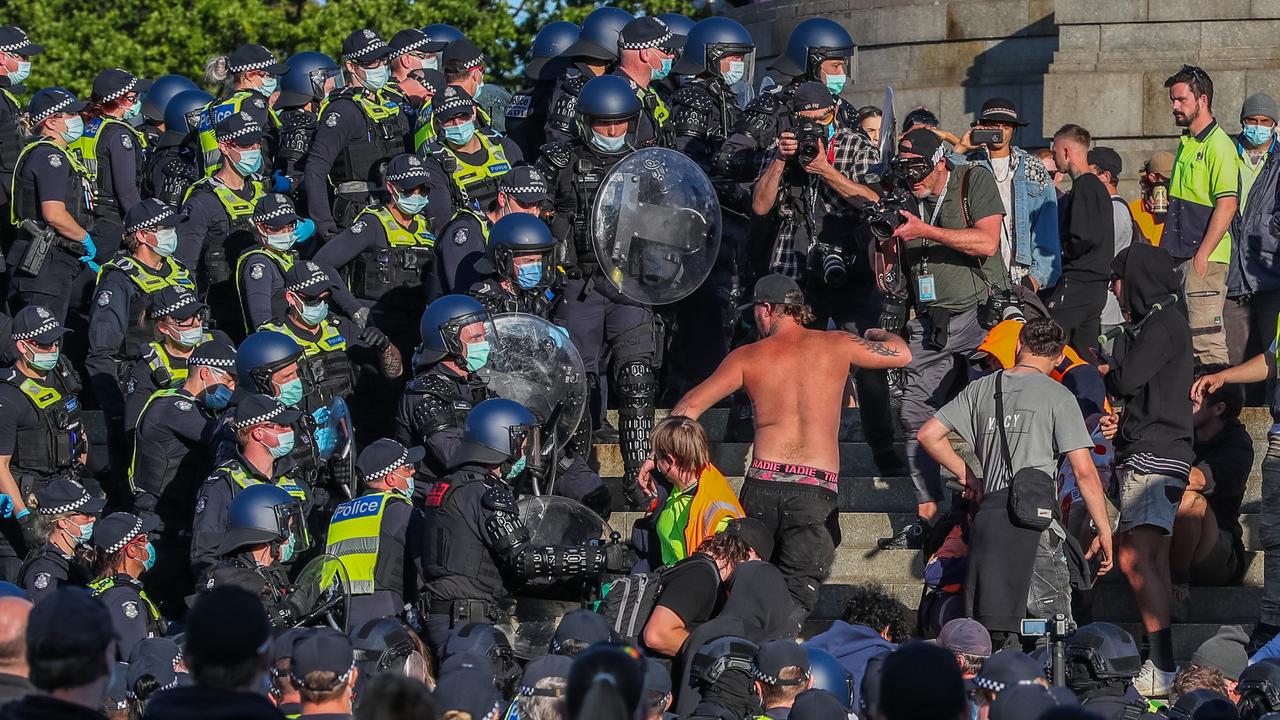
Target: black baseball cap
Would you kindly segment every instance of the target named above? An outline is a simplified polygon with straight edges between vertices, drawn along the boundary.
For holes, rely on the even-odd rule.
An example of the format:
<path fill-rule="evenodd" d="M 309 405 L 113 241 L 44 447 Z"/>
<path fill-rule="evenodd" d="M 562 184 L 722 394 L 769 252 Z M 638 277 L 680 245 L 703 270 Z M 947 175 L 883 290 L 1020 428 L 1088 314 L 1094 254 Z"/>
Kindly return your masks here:
<path fill-rule="evenodd" d="M 37 126 L 54 115 L 79 113 L 85 109 L 87 103 L 78 99 L 74 94 L 64 88 L 56 87 L 42 88 L 34 94 L 28 104 L 27 111 L 31 124 Z"/>
<path fill-rule="evenodd" d="M 207 665 L 231 666 L 266 653 L 271 646 L 271 625 L 261 600 L 254 594 L 236 586 L 219 586 L 198 595 L 187 615 L 184 655 L 194 661 Z"/>
<path fill-rule="evenodd" d="M 339 285 L 322 266 L 312 261 L 297 261 L 294 266 L 283 274 L 284 290 L 294 292 L 308 299 L 318 298 L 337 289 Z"/>
<path fill-rule="evenodd" d="M 141 517 L 125 512 L 116 512 L 97 520 L 91 542 L 96 547 L 108 554 L 119 551 L 135 538 L 155 530 L 159 527 L 159 517 L 151 513 Z"/>
<path fill-rule="evenodd" d="M 468 712 L 472 718 L 487 718 L 503 701 L 496 687 L 493 674 L 480 668 L 462 667 L 440 675 L 433 695 L 439 705 L 442 712 L 453 710 Z"/>
<path fill-rule="evenodd" d="M 762 521 L 756 518 L 743 517 L 733 519 L 728 522 L 723 532 L 733 535 L 741 539 L 763 559 L 767 561 L 772 555 L 774 544 L 774 539 L 772 534 Z"/>
<path fill-rule="evenodd" d="M 151 80 L 141 80 L 131 73 L 121 68 L 109 68 L 98 73 L 93 82 L 92 89 L 92 98 L 98 102 L 109 102 L 117 99 L 131 92 L 143 93 L 151 87 Z"/>
<path fill-rule="evenodd" d="M 207 308 L 192 291 L 180 286 L 166 286 L 155 293 L 155 298 L 150 310 L 150 314 L 152 318 L 170 317 L 178 320 L 186 320 L 198 314 Z"/>
<path fill-rule="evenodd" d="M 280 63 L 272 53 L 260 44 L 247 44 L 239 47 L 228 56 L 227 69 L 233 73 L 238 73 L 250 71 L 263 71 L 273 75 L 282 75 L 289 69 L 284 63 Z"/>
<path fill-rule="evenodd" d="M 50 311 L 40 305 L 29 305 L 21 310 L 14 316 L 11 329 L 13 341 L 31 340 L 41 345 L 46 346 L 61 338 L 65 333 L 69 332 Z"/>
<path fill-rule="evenodd" d="M 613 632 L 607 620 L 600 614 L 583 609 L 579 609 L 565 614 L 556 629 L 550 644 L 550 652 L 557 654 L 565 642 L 572 641 L 577 641 L 589 646 L 602 642 L 610 642 L 613 638 Z"/>
<path fill-rule="evenodd" d="M 429 185 L 431 180 L 424 163 L 415 154 L 403 153 L 393 157 L 386 166 L 385 175 L 385 180 L 393 184 L 401 191 L 408 191 L 412 189 Z"/>
<path fill-rule="evenodd" d="M 474 101 L 471 95 L 464 89 L 456 85 L 448 85 L 440 94 L 433 99 L 433 115 L 435 120 L 442 123 L 453 118 L 471 114 L 474 110 Z"/>
<path fill-rule="evenodd" d="M 85 657 L 101 656 L 116 637 L 111 618 L 104 604 L 82 587 L 62 586 L 47 595 L 30 612 L 26 633 L 27 657 L 46 662 L 64 660 L 69 661 Z"/>
<path fill-rule="evenodd" d="M 780 639 L 766 642 L 760 646 L 755 655 L 752 672 L 754 678 L 767 685 L 778 686 L 789 686 L 806 684 L 809 678 L 810 662 L 808 653 L 804 647 L 791 640 Z M 780 678 L 783 669 L 789 667 L 800 667 L 803 672 L 799 678 L 791 679 Z"/>
<path fill-rule="evenodd" d="M 835 97 L 832 93 L 824 84 L 813 81 L 806 81 L 797 87 L 791 101 L 793 111 L 798 112 L 825 109 L 829 109 L 834 106 L 836 102 Z"/>
<path fill-rule="evenodd" d="M 943 149 L 943 143 L 940 137 L 928 128 L 917 128 L 908 132 L 899 140 L 898 149 L 900 153 L 909 153 L 921 156 L 935 163 L 942 157 Z"/>
<path fill-rule="evenodd" d="M 307 675 L 314 672 L 333 672 L 336 676 L 336 681 L 328 688 L 312 688 L 317 690 L 326 689 L 333 689 L 346 682 L 355 666 L 354 650 L 351 641 L 346 635 L 331 628 L 322 627 L 311 629 L 297 637 L 294 641 L 291 652 L 290 676 L 296 684 L 302 686 Z"/>
<path fill-rule="evenodd" d="M 981 670 L 973 680 L 973 684 L 981 688 L 998 693 L 1019 685 L 1031 684 L 1044 677 L 1044 668 L 1030 656 L 1016 649 L 1006 648 L 992 655 L 984 662 Z"/>
<path fill-rule="evenodd" d="M 384 39 L 371 29 L 366 28 L 352 31 L 343 42 L 341 48 L 341 59 L 359 64 L 368 64 L 387 57 L 393 52 Z"/>
<path fill-rule="evenodd" d="M 251 220 L 255 224 L 262 223 L 276 229 L 285 228 L 297 223 L 300 218 L 293 202 L 287 195 L 280 193 L 269 193 L 262 196 L 255 205 Z"/>
<path fill-rule="evenodd" d="M 619 34 L 619 50 L 636 50 L 652 48 L 660 48 L 673 53 L 684 47 L 686 40 L 685 36 L 672 33 L 669 27 L 660 19 L 650 16 L 642 16 L 628 22 L 621 30 Z"/>
<path fill-rule="evenodd" d="M 391 51 L 388 55 L 389 59 L 394 59 L 410 52 L 416 51 L 426 53 L 436 53 L 444 50 L 448 43 L 440 41 L 433 41 L 419 29 L 415 28 L 398 31 L 391 39 L 388 45 Z"/>
<path fill-rule="evenodd" d="M 848 716 L 848 711 L 833 694 L 825 690 L 817 688 L 812 688 L 802 692 L 795 697 L 792 707 L 788 715 L 788 720 L 829 720 Z"/>
<path fill-rule="evenodd" d="M 972 125 L 995 123 L 1006 124 L 1021 127 L 1028 126 L 1028 122 L 1020 119 L 1016 106 L 1010 99 L 996 97 L 988 99 L 984 102 L 978 115 Z"/>
<path fill-rule="evenodd" d="M 69 513 L 76 513 L 94 515 L 101 512 L 106 503 L 105 498 L 94 497 L 82 484 L 68 478 L 58 477 L 34 492 L 37 514 L 47 516 Z"/>
<path fill-rule="evenodd" d="M 562 655 L 550 654 L 541 656 L 530 661 L 526 665 L 518 687 L 518 695 L 525 697 L 541 696 L 546 697 L 557 697 L 564 695 L 562 691 L 535 688 L 537 682 L 546 678 L 556 678 L 567 679 L 572 663 L 572 658 Z"/>
<path fill-rule="evenodd" d="M 175 227 L 178 223 L 180 218 L 176 210 L 170 205 L 156 198 L 146 198 L 129 208 L 124 219 L 124 232 L 130 234 L 145 229 Z"/>
<path fill-rule="evenodd" d="M 486 64 L 483 52 L 470 40 L 466 38 L 461 38 L 447 44 L 442 55 L 442 62 L 446 68 L 451 63 L 455 63 L 465 70 Z"/>
<path fill-rule="evenodd" d="M 251 145 L 262 140 L 268 134 L 262 126 L 248 113 L 244 111 L 232 113 L 216 123 L 214 130 L 217 142 L 233 142 L 239 145 Z"/>
<path fill-rule="evenodd" d="M 507 195 L 513 197 L 522 205 L 526 207 L 536 206 L 550 199 L 550 190 L 546 179 L 542 172 L 533 166 L 523 165 L 514 168 L 499 178 L 498 189 Z"/>
<path fill-rule="evenodd" d="M 1112 176 L 1113 180 L 1119 179 L 1123 168 L 1123 163 L 1121 157 L 1113 148 L 1105 146 L 1096 146 L 1087 152 L 1087 162 L 1102 171 L 1107 172 Z"/>
<path fill-rule="evenodd" d="M 213 338 L 198 344 L 188 359 L 187 364 L 190 369 L 201 366 L 211 367 L 234 376 L 235 370 L 236 348 L 227 341 L 219 338 Z"/>
<path fill-rule="evenodd" d="M 425 450 L 418 446 L 407 448 L 393 439 L 382 438 L 373 442 L 361 452 L 355 462 L 356 473 L 361 481 L 368 482 L 380 479 L 393 470 L 408 465 L 413 466 L 425 457 Z"/>
<path fill-rule="evenodd" d="M 232 429 L 237 430 L 250 428 L 265 423 L 270 422 L 280 425 L 291 425 L 303 416 L 301 412 L 287 407 L 274 397 L 261 394 L 251 394 L 239 401 L 236 407 L 236 418 L 232 423 Z"/>
<path fill-rule="evenodd" d="M 743 310 L 758 304 L 788 304 L 787 294 L 794 292 L 802 292 L 797 282 L 791 277 L 778 273 L 773 273 L 759 278 L 755 284 L 751 301 L 742 305 L 738 309 Z"/>
<path fill-rule="evenodd" d="M 32 56 L 43 52 L 44 46 L 32 43 L 24 30 L 16 26 L 1 26 L 0 31 L 0 52 L 9 53 L 26 57 Z"/>

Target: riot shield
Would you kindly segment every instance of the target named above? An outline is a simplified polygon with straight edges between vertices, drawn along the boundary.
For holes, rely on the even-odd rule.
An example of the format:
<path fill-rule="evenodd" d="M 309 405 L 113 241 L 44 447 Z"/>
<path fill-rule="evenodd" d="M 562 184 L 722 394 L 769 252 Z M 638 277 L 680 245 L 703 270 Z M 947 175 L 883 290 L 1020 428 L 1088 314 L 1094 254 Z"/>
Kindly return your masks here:
<path fill-rule="evenodd" d="M 606 175 L 598 191 L 591 214 L 591 231 L 597 257 L 610 282 L 626 297 L 652 306 L 676 302 L 694 292 L 708 277 L 718 257 L 721 231 L 721 209 L 715 189 L 707 175 L 685 154 L 666 148 L 644 148 L 624 158 Z"/>
<path fill-rule="evenodd" d="M 493 317 L 495 336 L 489 362 L 479 373 L 493 391 L 501 397 L 521 403 L 546 425 L 543 429 L 544 445 L 550 450 L 559 449 L 569 442 L 578 427 L 586 407 L 588 388 L 585 370 L 580 356 L 565 330 L 538 316 L 520 313 L 503 313 Z"/>
<path fill-rule="evenodd" d="M 311 560 L 302 570 L 293 584 L 291 596 L 303 610 L 293 627 L 328 626 L 346 634 L 350 594 L 350 584 L 348 572 L 341 560 L 332 555 L 322 554 Z"/>
<path fill-rule="evenodd" d="M 892 86 L 886 86 L 882 109 L 882 119 L 877 162 L 871 167 L 866 175 L 866 179 L 869 184 L 875 185 L 880 183 L 889 176 L 892 160 L 896 154 L 897 144 L 897 126 L 896 113 L 893 106 L 894 98 L 894 92 Z"/>
<path fill-rule="evenodd" d="M 357 491 L 354 464 L 356 454 L 353 424 L 349 407 L 344 398 L 335 396 L 331 405 L 327 426 L 334 434 L 336 441 L 333 450 L 328 459 L 334 482 L 348 500 L 353 499 Z"/>

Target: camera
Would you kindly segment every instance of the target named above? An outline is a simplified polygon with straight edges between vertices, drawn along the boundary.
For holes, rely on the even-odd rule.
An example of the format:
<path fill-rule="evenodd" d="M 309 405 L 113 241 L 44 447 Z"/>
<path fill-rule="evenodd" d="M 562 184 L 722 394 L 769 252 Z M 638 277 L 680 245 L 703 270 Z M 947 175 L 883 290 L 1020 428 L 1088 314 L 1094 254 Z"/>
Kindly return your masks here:
<path fill-rule="evenodd" d="M 801 165 L 807 165 L 817 158 L 822 149 L 822 142 L 826 135 L 825 127 L 810 119 L 802 116 L 797 118 L 791 130 L 796 139 L 798 146 L 795 157 Z"/>
<path fill-rule="evenodd" d="M 905 220 L 899 211 L 908 209 L 910 194 L 899 188 L 895 188 L 885 192 L 878 201 L 867 206 L 863 210 L 864 219 L 873 235 L 881 240 L 890 238 L 894 232 Z"/>
<path fill-rule="evenodd" d="M 848 275 L 848 267 L 853 261 L 848 251 L 843 246 L 822 242 L 818 242 L 813 244 L 808 253 L 809 265 L 808 269 L 811 274 L 822 279 L 823 283 L 829 287 L 842 287 Z"/>
<path fill-rule="evenodd" d="M 1053 618 L 1045 619 L 1022 619 L 1021 624 L 1020 635 L 1024 637 L 1045 637 L 1051 641 L 1067 639 L 1074 631 L 1076 627 L 1061 613 L 1056 613 Z"/>
<path fill-rule="evenodd" d="M 981 325 L 985 329 L 990 329 L 1001 322 L 1010 319 L 1025 320 L 1023 309 L 1023 303 L 1021 298 L 1014 290 L 1003 290 L 990 296 L 982 309 Z"/>
<path fill-rule="evenodd" d="M 970 133 L 970 138 L 973 145 L 991 145 L 1000 144 L 1003 140 L 1003 131 L 998 129 L 973 129 Z"/>

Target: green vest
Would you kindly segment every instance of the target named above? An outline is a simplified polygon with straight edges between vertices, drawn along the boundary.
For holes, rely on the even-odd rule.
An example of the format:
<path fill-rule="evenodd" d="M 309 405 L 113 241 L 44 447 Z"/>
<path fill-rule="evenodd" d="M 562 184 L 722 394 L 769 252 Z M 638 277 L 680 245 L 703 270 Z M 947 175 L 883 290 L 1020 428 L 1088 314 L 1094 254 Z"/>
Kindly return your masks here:
<path fill-rule="evenodd" d="M 413 229 L 405 229 L 396 219 L 388 208 L 380 206 L 374 206 L 363 211 L 361 215 L 370 215 L 378 221 L 384 230 L 388 243 L 392 248 L 409 247 L 420 247 L 433 248 L 436 242 L 436 236 L 432 233 L 426 216 L 422 215 L 414 216 Z"/>
<path fill-rule="evenodd" d="M 148 344 L 142 359 L 146 364 L 156 387 L 160 389 L 174 387 L 187 379 L 189 369 L 185 362 L 180 366 L 175 365 L 167 350 L 161 342 L 153 341 Z M 202 334 L 201 343 L 214 339 L 212 334 L 207 331 Z"/>
<path fill-rule="evenodd" d="M 98 270 L 98 279 L 101 279 L 102 274 L 109 266 L 122 271 L 147 296 L 169 286 L 183 288 L 195 292 L 197 287 L 187 268 L 171 258 L 162 258 L 162 262 L 169 268 L 169 273 L 166 277 L 156 273 L 130 256 L 122 255 L 113 259 Z"/>
<path fill-rule="evenodd" d="M 209 103 L 201 114 L 201 120 L 198 132 L 199 145 L 204 164 L 204 174 L 210 177 L 221 165 L 222 161 L 216 138 L 215 127 L 218 122 L 232 114 L 240 112 L 243 102 L 248 99 L 262 96 L 255 90 L 241 90 L 227 98 Z M 281 127 L 281 123 L 274 109 L 268 105 L 268 114 L 275 128 Z"/>
<path fill-rule="evenodd" d="M 451 177 L 456 190 L 466 199 L 480 201 L 482 205 L 497 194 L 497 183 L 499 178 L 511 170 L 512 166 L 506 157 L 504 148 L 499 138 L 495 137 L 491 138 L 485 132 L 477 131 L 476 136 L 479 140 L 487 158 L 482 164 L 470 165 L 447 142 L 439 145 L 453 158 Z"/>
<path fill-rule="evenodd" d="M 63 155 L 71 168 L 73 176 L 79 176 L 84 184 L 85 190 L 91 197 L 92 189 L 87 178 L 87 171 L 74 154 L 67 148 L 60 147 L 54 140 L 47 137 L 42 137 L 24 146 L 15 163 L 10 190 L 10 220 L 13 225 L 19 226 L 24 218 L 19 212 L 18 198 L 18 184 L 20 176 L 19 171 L 22 167 L 22 162 L 28 152 L 37 146 L 47 144 Z M 76 213 L 72 211 L 73 198 L 67 197 L 67 203 L 68 211 L 76 218 Z M 41 215 L 32 215 L 31 219 L 39 219 Z"/>
<path fill-rule="evenodd" d="M 121 126 L 128 130 L 138 147 L 145 149 L 147 145 L 145 135 L 139 132 L 126 122 L 116 118 L 103 116 L 96 118 L 85 123 L 83 133 L 79 138 L 68 145 L 68 150 L 78 159 L 85 170 L 87 177 L 97 191 L 100 187 L 97 181 L 99 166 L 97 156 L 97 145 L 103 130 L 113 123 Z M 138 172 L 142 173 L 142 168 L 138 167 Z"/>
<path fill-rule="evenodd" d="M 89 583 L 89 587 L 94 597 L 100 597 L 108 590 L 116 585 L 115 577 L 111 576 L 97 579 Z M 161 616 L 157 607 L 154 603 L 148 596 L 145 591 L 140 588 L 138 590 L 139 595 L 146 605 L 150 614 L 150 621 L 159 623 Z"/>
<path fill-rule="evenodd" d="M 284 334 L 293 339 L 303 348 L 306 357 L 311 358 L 325 353 L 344 351 L 347 346 L 344 335 L 332 324 L 326 320 L 321 323 L 321 337 L 315 342 L 296 334 L 287 323 L 265 323 L 258 329 L 264 331 L 272 331 Z"/>
<path fill-rule="evenodd" d="M 481 229 L 482 234 L 486 247 L 490 236 L 491 223 L 486 215 L 482 212 L 473 208 L 464 206 L 458 207 L 453 217 L 455 219 L 464 214 L 469 215 L 476 219 Z"/>
<path fill-rule="evenodd" d="M 409 502 L 401 493 L 381 492 L 364 496 L 342 503 L 336 509 L 329 525 L 327 553 L 338 558 L 347 569 L 352 594 L 371 594 L 375 589 L 375 569 L 377 564 L 381 533 L 381 522 L 389 501 Z"/>
<path fill-rule="evenodd" d="M 247 201 L 243 200 L 230 189 L 220 182 L 212 178 L 202 178 L 188 188 L 184 196 L 184 203 L 188 201 L 194 190 L 203 183 L 208 183 L 226 211 L 233 230 L 238 222 L 248 225 L 253 212 L 258 201 L 266 194 L 264 185 L 260 182 L 246 178 L 245 182 L 255 191 L 253 197 Z"/>

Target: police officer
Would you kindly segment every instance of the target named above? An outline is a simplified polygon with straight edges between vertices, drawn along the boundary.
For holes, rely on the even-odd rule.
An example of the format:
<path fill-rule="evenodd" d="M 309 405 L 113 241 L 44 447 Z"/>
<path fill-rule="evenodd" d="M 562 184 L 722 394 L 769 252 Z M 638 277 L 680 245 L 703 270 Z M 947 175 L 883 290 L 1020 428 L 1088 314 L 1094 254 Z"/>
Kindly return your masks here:
<path fill-rule="evenodd" d="M 618 60 L 618 37 L 622 28 L 635 18 L 630 12 L 614 7 L 607 6 L 595 9 L 584 19 L 580 36 L 562 55 L 572 63 L 558 79 L 550 104 L 546 130 L 546 143 L 567 143 L 577 136 L 577 105 L 579 93 L 590 79 L 607 73 Z"/>
<path fill-rule="evenodd" d="M 447 84 L 461 88 L 469 98 L 477 100 L 480 91 L 487 86 L 484 81 L 485 57 L 481 50 L 470 40 L 464 37 L 448 42 L 441 56 L 442 62 L 441 70 L 444 74 Z M 477 105 L 475 117 L 475 125 L 477 129 L 491 129 L 494 125 L 491 113 Z"/>
<path fill-rule="evenodd" d="M 365 209 L 351 226 L 322 247 L 314 257 L 316 263 L 334 272 L 341 270 L 349 280 L 351 289 L 359 299 L 372 302 L 369 315 L 370 326 L 376 326 L 388 334 L 403 356 L 409 355 L 417 341 L 417 322 L 425 308 L 429 274 L 433 269 L 436 234 L 427 215 L 432 177 L 425 163 L 412 154 L 399 154 L 390 161 L 386 169 L 385 190 L 392 201 L 385 206 L 377 205 Z"/>
<path fill-rule="evenodd" d="M 175 95 L 165 107 L 165 130 L 150 147 L 144 162 L 143 193 L 146 197 L 153 197 L 175 207 L 181 205 L 188 190 L 201 176 L 197 131 L 205 106 L 214 100 L 210 94 L 198 89 L 190 89 Z"/>
<path fill-rule="evenodd" d="M 1242 720 L 1258 720 L 1267 714 L 1280 711 L 1280 661 L 1273 657 L 1267 657 L 1248 666 L 1241 672 L 1234 690 L 1239 696 L 1238 707 Z"/>
<path fill-rule="evenodd" d="M 428 144 L 429 163 L 438 166 L 442 174 L 448 178 L 455 208 L 469 207 L 481 210 L 487 210 L 496 198 L 499 178 L 516 166 L 524 163 L 522 154 L 514 142 L 501 136 L 494 130 L 476 126 L 481 114 L 470 96 L 461 86 L 449 85 L 434 103 L 433 115 L 439 135 L 437 141 Z"/>
<path fill-rule="evenodd" d="M 532 413 L 514 401 L 497 398 L 480 403 L 468 414 L 462 439 L 452 460 L 450 473 L 430 488 L 425 495 L 422 556 L 427 641 L 437 658 L 452 626 L 498 619 L 494 599 L 504 594 L 506 578 L 529 580 L 541 577 L 569 578 L 624 570 L 628 559 L 625 546 L 615 543 L 604 546 L 533 546 L 529 532 L 518 513 L 515 498 L 507 483 L 523 471 L 538 425 Z"/>
<path fill-rule="evenodd" d="M 548 183 L 543 171 L 530 166 L 518 166 L 499 178 L 496 203 L 486 210 L 460 206 L 451 222 L 444 229 L 436 246 L 437 268 L 433 276 L 429 296 L 434 298 L 444 294 L 467 292 L 476 284 L 492 274 L 494 269 L 486 266 L 490 229 L 493 223 L 504 216 L 515 213 L 541 216 L 550 202 Z"/>
<path fill-rule="evenodd" d="M 349 573 L 352 597 L 347 617 L 349 627 L 359 628 L 373 618 L 402 616 L 406 606 L 406 594 L 411 602 L 417 591 L 413 563 L 406 561 L 406 547 L 416 546 L 416 541 L 409 535 L 412 519 L 417 512 L 413 506 L 415 466 L 424 458 L 423 448 L 407 448 L 392 439 L 380 439 L 368 446 L 356 461 L 357 476 L 367 492 L 362 496 L 338 505 L 329 524 L 327 553 L 339 558 Z"/>
<path fill-rule="evenodd" d="M 636 139 L 637 146 L 660 145 L 670 147 L 672 140 L 668 123 L 671 114 L 653 84 L 667 79 L 685 41 L 685 37 L 675 34 L 659 19 L 647 16 L 634 19 L 624 26 L 619 35 L 619 64 L 613 74 L 629 81 L 643 108 L 638 120 Z"/>
<path fill-rule="evenodd" d="M 242 111 L 225 116 L 215 127 L 218 149 L 224 160 L 212 176 L 197 181 L 189 190 L 184 200 L 183 220 L 179 226 L 179 248 L 175 256 L 185 267 L 195 270 L 215 325 L 239 340 L 244 320 L 232 275 L 232 260 L 257 243 L 252 217 L 259 200 L 268 192 L 259 173 L 262 168 L 263 139 L 267 136 L 263 126 L 248 113 Z"/>
<path fill-rule="evenodd" d="M 402 112 L 407 112 L 412 119 L 415 130 L 421 125 L 417 116 L 419 109 L 424 106 L 423 90 L 420 71 L 428 71 L 427 62 L 433 57 L 438 61 L 439 53 L 446 47 L 446 43 L 431 40 L 419 29 L 412 28 L 399 31 L 391 39 L 388 44 L 391 51 L 387 57 L 392 73 L 385 94 L 400 105 Z M 431 72 L 440 72 L 436 68 Z"/>
<path fill-rule="evenodd" d="M 218 149 L 222 141 L 217 135 L 216 126 L 228 116 L 245 112 L 264 130 L 264 158 L 262 169 L 264 176 L 271 176 L 273 168 L 271 164 L 277 144 L 275 139 L 280 125 L 280 120 L 270 105 L 271 98 L 278 91 L 279 77 L 288 69 L 273 54 L 261 45 L 247 44 L 237 49 L 228 56 L 216 57 L 206 67 L 206 79 L 212 84 L 224 84 L 224 90 L 220 97 L 207 106 L 200 123 L 199 137 L 204 173 L 210 176 L 224 161 L 225 155 Z M 276 186 L 272 188 L 279 192 L 288 189 Z M 277 184 L 283 183 L 277 178 Z"/>
<path fill-rule="evenodd" d="M 13 501 L 13 520 L 0 520 L 0 576 L 15 578 L 24 537 L 34 537 L 33 518 L 23 499 L 58 476 L 78 479 L 87 460 L 89 440 L 80 419 L 79 380 L 69 362 L 60 358 L 60 346 L 65 329 L 49 309 L 30 305 L 17 313 L 12 324 L 18 357 L 13 366 L 0 374 L 0 405 L 7 411 L 0 414 L 0 492 Z"/>
<path fill-rule="evenodd" d="M 1077 695 L 1083 707 L 1107 720 L 1135 720 L 1146 712 L 1146 702 L 1132 685 L 1142 666 L 1141 654 L 1130 634 L 1112 623 L 1096 622 L 1080 627 L 1066 642 L 1066 678 L 1068 687 Z"/>
<path fill-rule="evenodd" d="M 116 636 L 116 662 L 126 662 L 138 642 L 146 638 L 164 636 L 167 625 L 157 607 L 144 589 L 140 577 L 153 567 L 157 555 L 147 535 L 157 527 L 156 517 L 139 517 L 126 512 L 117 512 L 106 516 L 95 524 L 92 542 L 95 553 L 93 566 L 95 579 L 88 585 L 92 594 L 100 599 L 109 611 Z"/>
<path fill-rule="evenodd" d="M 172 99 L 183 92 L 200 89 L 191 79 L 182 75 L 171 74 L 156 78 L 149 89 L 142 95 L 141 116 L 144 122 L 139 129 L 145 136 L 148 148 L 154 148 L 166 128 L 165 114 L 169 103 Z"/>
<path fill-rule="evenodd" d="M 578 25 L 565 21 L 556 21 L 543 26 L 534 37 L 527 62 L 524 67 L 525 84 L 513 97 L 506 111 L 506 134 L 517 144 L 528 163 L 536 162 L 541 145 L 546 141 L 546 127 L 550 105 L 558 79 L 568 67 L 570 59 L 563 54 L 579 38 L 581 30 Z"/>
<path fill-rule="evenodd" d="M 65 478 L 57 478 L 34 494 L 39 535 L 45 538 L 44 544 L 28 553 L 16 577 L 17 584 L 26 590 L 32 601 L 37 603 L 46 595 L 64 584 L 86 586 L 91 578 L 81 550 L 93 537 L 96 517 L 103 509 L 106 502 L 104 498 L 96 498 L 78 482 Z"/>
<path fill-rule="evenodd" d="M 239 587 L 262 599 L 273 627 L 278 631 L 292 627 L 301 617 L 304 610 L 299 598 L 291 596 L 286 567 L 305 546 L 305 534 L 301 509 L 296 498 L 281 488 L 270 484 L 257 484 L 246 488 L 235 497 L 227 510 L 226 533 L 218 546 L 218 560 L 200 576 L 197 587 L 201 592 L 224 586 Z"/>
<path fill-rule="evenodd" d="M 292 189 L 297 189 L 303 178 L 303 165 L 312 145 L 320 106 L 324 99 L 336 86 L 340 71 L 336 62 L 328 55 L 314 51 L 305 51 L 289 58 L 285 64 L 287 69 L 280 79 L 278 95 L 274 105 L 281 122 L 275 168 L 288 178 Z"/>
<path fill-rule="evenodd" d="M 562 297 L 564 281 L 552 258 L 557 241 L 545 223 L 532 214 L 514 213 L 499 219 L 490 231 L 488 261 L 496 274 L 474 284 L 469 294 L 481 301 L 491 315 L 513 312 L 526 313 L 549 319 L 552 310 Z"/>
<path fill-rule="evenodd" d="M 266 395 L 254 394 L 246 397 L 237 404 L 235 418 L 230 425 L 235 434 L 237 449 L 233 457 L 215 469 L 199 490 L 196 500 L 191 552 L 192 570 L 198 578 L 208 566 L 216 562 L 227 526 L 229 509 L 234 497 L 247 487 L 260 483 L 278 486 L 295 499 L 304 513 L 309 510 L 311 503 L 310 488 L 280 472 L 290 463 L 283 461 L 292 451 L 295 443 L 295 432 L 292 426 L 302 418 L 301 413 Z M 300 551 L 307 545 L 305 531 L 297 544 Z"/>
<path fill-rule="evenodd" d="M 727 635 L 709 641 L 697 648 L 689 662 L 687 690 L 692 691 L 694 706 L 687 717 L 691 720 L 717 720 L 725 718 L 739 718 L 751 716 L 753 707 L 758 701 L 753 692 L 754 658 L 759 649 L 753 641 L 741 636 Z"/>
<path fill-rule="evenodd" d="M 319 122 L 304 172 L 304 187 L 311 216 L 317 224 L 321 237 L 327 240 L 349 225 L 357 214 L 376 199 L 383 199 L 381 179 L 386 163 L 395 155 L 405 151 L 411 130 L 409 120 L 397 104 L 381 95 L 391 76 L 387 58 L 391 51 L 385 41 L 370 29 L 353 31 L 343 42 L 341 59 L 348 73 L 349 85 L 330 93 L 321 107 Z M 332 209 L 329 202 L 330 187 L 334 195 Z"/>
<path fill-rule="evenodd" d="M 426 146 L 437 139 L 437 129 L 434 117 L 434 98 L 442 93 L 447 84 L 442 72 L 431 69 L 412 70 L 400 87 L 411 105 L 416 104 L 413 129 L 410 144 L 412 151 L 420 156 L 427 152 Z"/>
<path fill-rule="evenodd" d="M 569 278 L 562 301 L 555 312 L 556 323 L 568 328 L 594 388 L 600 388 L 599 375 L 605 356 L 610 356 L 620 400 L 619 408 L 621 449 L 625 470 L 625 490 L 632 505 L 648 505 L 638 483 L 639 470 L 648 454 L 648 438 L 654 424 L 658 339 L 652 310 L 621 295 L 601 274 L 590 230 L 590 212 L 604 175 L 635 148 L 636 124 L 643 107 L 627 81 L 611 75 L 590 80 L 578 98 L 579 136 L 573 143 L 547 146 L 540 161 L 551 177 L 556 213 L 551 226 L 557 238 Z M 599 428 L 604 393 L 597 390 L 591 415 Z"/>
<path fill-rule="evenodd" d="M 236 349 L 224 339 L 206 341 L 195 347 L 186 363 L 184 380 L 176 387 L 158 390 L 151 395 L 140 413 L 132 458 L 129 468 L 129 484 L 135 511 L 141 515 L 155 515 L 158 521 L 154 537 L 156 565 L 148 576 L 159 602 L 168 617 L 180 618 L 185 611 L 184 594 L 193 581 L 190 561 L 193 516 L 202 479 L 208 477 L 214 468 L 214 439 L 221 426 L 217 418 L 230 402 L 236 384 L 234 372 Z"/>
<path fill-rule="evenodd" d="M 24 84 L 31 71 L 31 58 L 43 51 L 43 46 L 32 43 L 23 29 L 15 26 L 2 26 L 0 30 L 0 212 L 9 213 L 10 195 L 18 157 L 27 139 L 26 129 L 20 124 L 22 106 L 15 96 L 26 91 Z M 0 221 L 0 250 L 8 253 L 14 237 L 13 229 Z"/>
<path fill-rule="evenodd" d="M 263 324 L 274 318 L 284 317 L 286 309 L 283 289 L 285 273 L 299 260 L 295 245 L 309 237 L 314 227 L 312 223 L 299 217 L 291 200 L 284 194 L 273 193 L 265 195 L 257 201 L 251 220 L 257 240 L 256 246 L 241 254 L 236 263 L 235 278 L 246 335 L 252 333 Z"/>
<path fill-rule="evenodd" d="M 28 119 L 37 136 L 20 153 L 14 174 L 10 221 L 19 227 L 10 262 L 11 283 L 23 305 L 39 305 L 52 312 L 59 322 L 65 321 L 71 298 L 72 282 L 84 263 L 95 269 L 96 246 L 89 232 L 92 222 L 92 190 L 86 170 L 67 147 L 83 133 L 84 124 L 80 114 L 87 105 L 62 88 L 46 88 L 35 93 L 28 106 Z"/>

